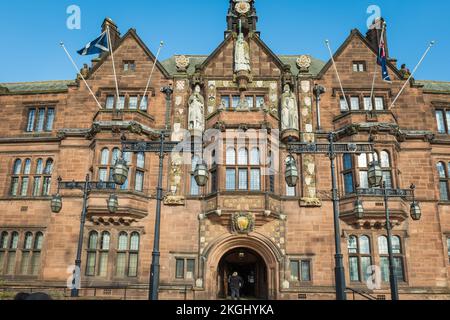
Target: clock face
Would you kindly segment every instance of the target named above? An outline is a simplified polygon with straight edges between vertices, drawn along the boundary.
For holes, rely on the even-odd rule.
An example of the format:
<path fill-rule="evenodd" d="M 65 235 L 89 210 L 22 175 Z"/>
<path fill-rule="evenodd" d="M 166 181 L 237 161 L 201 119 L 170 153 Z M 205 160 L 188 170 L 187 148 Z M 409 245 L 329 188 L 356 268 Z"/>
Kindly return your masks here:
<path fill-rule="evenodd" d="M 238 13 L 243 14 L 244 14 L 248 13 L 250 9 L 250 5 L 249 3 L 244 1 L 241 1 L 236 4 L 235 9 Z"/>

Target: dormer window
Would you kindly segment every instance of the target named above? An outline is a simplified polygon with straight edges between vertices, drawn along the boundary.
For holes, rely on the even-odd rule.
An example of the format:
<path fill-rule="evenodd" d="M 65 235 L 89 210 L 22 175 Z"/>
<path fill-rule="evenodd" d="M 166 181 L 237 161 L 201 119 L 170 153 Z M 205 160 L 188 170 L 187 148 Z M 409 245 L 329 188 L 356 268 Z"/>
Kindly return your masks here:
<path fill-rule="evenodd" d="M 131 71 L 135 71 L 136 69 L 136 65 L 134 60 L 127 60 L 123 62 L 124 71 L 127 72 Z"/>
<path fill-rule="evenodd" d="M 364 72 L 366 71 L 365 62 L 358 61 L 354 61 L 356 62 L 353 62 L 353 72 Z"/>

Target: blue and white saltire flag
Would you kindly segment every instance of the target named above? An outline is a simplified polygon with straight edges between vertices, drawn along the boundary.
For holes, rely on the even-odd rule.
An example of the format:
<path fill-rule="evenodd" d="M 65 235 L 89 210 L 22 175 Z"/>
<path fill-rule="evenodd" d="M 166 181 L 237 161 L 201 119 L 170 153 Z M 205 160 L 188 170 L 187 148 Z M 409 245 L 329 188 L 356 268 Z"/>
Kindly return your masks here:
<path fill-rule="evenodd" d="M 388 72 L 387 63 L 387 58 L 386 53 L 384 40 L 383 39 L 380 41 L 380 45 L 378 59 L 378 64 L 381 66 L 382 70 L 382 77 L 383 81 L 390 83 L 392 82 L 390 76 Z"/>
<path fill-rule="evenodd" d="M 109 45 L 108 40 L 107 31 L 105 31 L 96 39 L 91 42 L 90 42 L 82 49 L 78 51 L 78 55 L 79 54 L 83 56 L 96 54 L 100 54 L 103 52 L 108 52 L 109 50 Z"/>

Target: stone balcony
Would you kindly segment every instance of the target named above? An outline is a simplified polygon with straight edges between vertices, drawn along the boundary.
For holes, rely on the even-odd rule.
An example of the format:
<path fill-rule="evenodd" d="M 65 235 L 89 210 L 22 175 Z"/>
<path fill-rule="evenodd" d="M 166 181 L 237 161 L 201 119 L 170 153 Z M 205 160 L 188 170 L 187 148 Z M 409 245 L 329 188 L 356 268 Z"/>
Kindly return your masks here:
<path fill-rule="evenodd" d="M 245 212 L 250 212 L 261 219 L 256 219 L 256 226 L 264 224 L 266 221 L 274 218 L 283 220 L 284 216 L 282 212 L 281 203 L 282 199 L 280 197 L 270 194 L 264 192 L 248 194 L 248 192 L 242 192 L 234 191 L 232 192 L 222 192 L 206 196 L 204 202 L 203 215 L 206 217 L 213 217 L 221 219 L 224 223 L 228 223 L 231 214 Z"/>
<path fill-rule="evenodd" d="M 356 195 L 341 197 L 340 204 L 340 218 L 348 224 L 357 227 L 372 228 L 379 229 L 384 227 L 386 222 L 385 206 L 383 197 L 373 196 L 359 196 L 359 200 L 362 201 L 364 209 L 364 214 L 361 220 L 354 212 L 357 199 Z M 401 198 L 390 198 L 388 202 L 390 213 L 391 223 L 395 226 L 399 225 L 408 218 L 410 211 L 410 207 L 411 201 Z"/>

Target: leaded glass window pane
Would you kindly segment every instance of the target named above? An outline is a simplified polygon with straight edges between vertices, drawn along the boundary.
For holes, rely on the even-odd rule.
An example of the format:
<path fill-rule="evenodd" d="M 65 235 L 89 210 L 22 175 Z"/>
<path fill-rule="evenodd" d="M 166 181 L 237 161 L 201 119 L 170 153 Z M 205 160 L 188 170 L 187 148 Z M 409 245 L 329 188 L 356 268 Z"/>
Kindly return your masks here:
<path fill-rule="evenodd" d="M 55 116 L 55 110 L 52 108 L 48 108 L 47 111 L 47 119 L 45 127 L 45 131 L 52 131 L 53 127 L 54 120 Z"/>
<path fill-rule="evenodd" d="M 25 130 L 28 132 L 32 132 L 34 131 L 34 127 L 36 114 L 36 110 L 34 109 L 30 109 L 28 113 L 27 129 Z"/>
<path fill-rule="evenodd" d="M 36 127 L 36 131 L 38 132 L 42 132 L 44 130 L 45 114 L 45 108 L 40 108 L 38 111 L 38 118 Z"/>
<path fill-rule="evenodd" d="M 436 116 L 438 132 L 442 134 L 445 134 L 446 132 L 445 121 L 444 116 L 444 112 L 440 110 L 439 110 L 437 111 L 436 112 Z"/>
<path fill-rule="evenodd" d="M 248 188 L 248 170 L 246 169 L 239 169 L 239 190 L 247 190 Z"/>
<path fill-rule="evenodd" d="M 226 190 L 235 190 L 236 186 L 236 170 L 234 169 L 227 169 L 226 172 Z"/>
<path fill-rule="evenodd" d="M 350 257 L 349 260 L 350 278 L 351 281 L 356 282 L 360 281 L 359 272 L 359 264 L 358 257 Z"/>
<path fill-rule="evenodd" d="M 261 176 L 260 169 L 251 169 L 250 188 L 250 190 L 254 191 L 258 191 L 261 190 Z"/>

